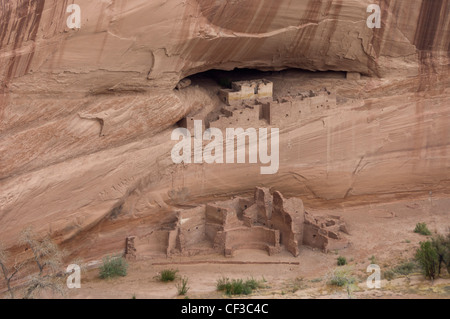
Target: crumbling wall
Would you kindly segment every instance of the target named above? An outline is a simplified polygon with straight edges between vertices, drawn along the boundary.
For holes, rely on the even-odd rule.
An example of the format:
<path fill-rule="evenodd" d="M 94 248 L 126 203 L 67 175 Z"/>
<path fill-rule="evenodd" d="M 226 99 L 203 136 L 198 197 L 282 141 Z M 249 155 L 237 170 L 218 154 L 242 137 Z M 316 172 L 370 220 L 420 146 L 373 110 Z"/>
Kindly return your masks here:
<path fill-rule="evenodd" d="M 206 225 L 205 210 L 205 206 L 200 206 L 198 207 L 178 212 L 178 216 L 177 247 L 181 252 L 192 249 L 197 245 L 201 244 L 209 240 L 206 236 Z"/>
<path fill-rule="evenodd" d="M 305 212 L 304 232 L 303 239 L 303 244 L 326 252 L 330 250 L 342 249 L 348 247 L 349 241 L 342 237 L 340 233 L 348 233 L 345 222 L 341 216 L 314 216 Z"/>
<path fill-rule="evenodd" d="M 173 229 L 175 230 L 168 231 L 168 242 L 167 246 L 166 255 L 169 257 L 177 253 L 178 251 L 177 247 L 178 233 L 178 229 Z"/>
<path fill-rule="evenodd" d="M 243 108 L 234 110 L 225 109 L 227 113 L 231 113 L 231 116 L 227 116 L 223 115 L 218 120 L 209 122 L 209 126 L 220 129 L 224 131 L 228 128 L 255 128 L 260 126 L 260 105 L 245 105 Z"/>
<path fill-rule="evenodd" d="M 144 236 L 135 241 L 135 245 L 137 253 L 141 256 L 163 255 L 167 255 L 169 244 L 169 236 L 170 230 L 155 230 Z"/>
<path fill-rule="evenodd" d="M 219 253 L 223 254 L 225 247 L 225 239 L 224 230 L 227 217 L 227 208 L 217 206 L 213 204 L 206 205 L 205 216 L 206 221 L 205 234 L 208 239 L 213 243 L 213 248 Z"/>
<path fill-rule="evenodd" d="M 336 107 L 336 94 L 331 92 L 326 89 L 316 92 L 309 91 L 309 93 L 301 94 L 297 97 L 289 97 L 263 105 L 262 116 L 267 119 L 270 125 L 281 127 L 297 123 L 311 114 L 315 114 L 322 111 L 332 109 Z"/>
<path fill-rule="evenodd" d="M 255 204 L 255 200 L 253 199 L 249 199 L 237 197 L 237 215 L 239 219 L 242 219 L 244 215 L 245 210 L 246 210 L 250 207 Z"/>
<path fill-rule="evenodd" d="M 179 121 L 178 124 L 179 127 L 188 129 L 192 137 L 193 136 L 194 136 L 195 131 L 194 128 L 195 121 L 202 121 L 202 132 L 204 132 L 206 128 L 206 122 L 201 119 L 194 116 L 188 116 Z"/>
<path fill-rule="evenodd" d="M 218 232 L 223 231 L 224 213 L 221 208 L 218 208 L 210 205 L 206 205 L 205 218 L 205 235 L 208 239 L 214 243 L 216 239 Z"/>
<path fill-rule="evenodd" d="M 271 227 L 272 209 L 272 196 L 269 189 L 257 187 L 254 194 L 254 204 L 244 211 L 244 215 L 243 218 L 245 225 L 249 227 L 256 224 Z"/>
<path fill-rule="evenodd" d="M 256 85 L 251 84 L 254 86 L 250 87 L 243 85 L 234 87 L 244 90 L 236 92 L 229 90 L 221 90 L 219 95 L 226 100 L 232 97 L 236 99 L 240 103 L 226 103 L 232 106 L 223 107 L 219 114 L 215 114 L 206 120 L 202 120 L 202 127 L 203 131 L 207 128 L 211 127 L 220 129 L 224 131 L 229 128 L 244 128 L 242 129 L 262 127 L 269 125 L 276 127 L 285 127 L 291 125 L 298 124 L 313 114 L 316 116 L 318 112 L 322 112 L 337 107 L 336 94 L 329 91 L 325 88 L 315 92 L 311 91 L 300 93 L 296 96 L 289 96 L 273 101 L 272 95 L 269 97 L 260 97 L 256 94 L 253 99 L 243 98 L 248 95 Z M 189 129 L 192 135 L 194 134 L 194 121 L 201 119 L 189 116 L 180 121 L 177 125 Z M 265 89 L 269 90 L 265 85 Z"/>
<path fill-rule="evenodd" d="M 273 95 L 273 83 L 264 79 L 261 80 L 247 81 L 232 82 L 232 89 L 223 89 L 219 90 L 219 96 L 222 101 L 228 105 L 231 106 L 241 105 L 244 102 L 248 102 L 253 101 L 257 99 L 272 99 Z"/>
<path fill-rule="evenodd" d="M 256 187 L 253 198 L 248 199 L 237 197 L 233 199 L 177 212 L 177 222 L 172 229 L 156 230 L 140 239 L 137 245 L 133 236 L 126 240 L 126 255 L 133 259 L 137 252 L 141 255 L 165 254 L 169 256 L 178 254 L 187 255 L 216 252 L 230 256 L 238 249 L 261 249 L 266 251 L 271 255 L 279 252 L 282 245 L 295 256 L 299 256 L 299 245 L 305 245 L 325 251 L 332 249 L 341 249 L 347 247 L 349 242 L 340 235 L 348 232 L 345 223 L 340 216 L 314 216 L 304 211 L 303 202 L 297 198 L 285 199 L 280 192 L 271 193 L 269 189 Z"/>
<path fill-rule="evenodd" d="M 232 105 L 241 104 L 239 103 L 243 101 L 242 100 L 241 96 L 242 96 L 241 92 L 237 92 L 231 89 L 222 89 L 220 90 L 219 91 L 219 96 L 220 100 L 224 102 L 225 104 L 230 106 Z"/>
<path fill-rule="evenodd" d="M 280 241 L 286 248 L 290 252 L 295 256 L 299 256 L 299 245 L 302 245 L 303 239 L 304 206 L 302 201 L 297 198 L 285 199 L 280 192 L 275 192 L 273 195 L 273 206 L 271 222 L 272 227 L 280 231 Z"/>
<path fill-rule="evenodd" d="M 126 245 L 124 257 L 129 260 L 135 260 L 136 258 L 136 253 L 135 242 L 136 236 L 126 237 Z"/>

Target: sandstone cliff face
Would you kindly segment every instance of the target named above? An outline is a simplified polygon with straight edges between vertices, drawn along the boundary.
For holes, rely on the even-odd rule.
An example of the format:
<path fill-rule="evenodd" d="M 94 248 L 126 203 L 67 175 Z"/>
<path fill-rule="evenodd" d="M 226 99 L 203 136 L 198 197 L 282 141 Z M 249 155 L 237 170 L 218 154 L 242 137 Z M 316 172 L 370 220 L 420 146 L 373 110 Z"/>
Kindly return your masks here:
<path fill-rule="evenodd" d="M 449 193 L 450 159 L 449 67 L 450 35 L 449 0 L 377 0 L 382 9 L 382 29 L 369 29 L 366 25 L 368 1 L 256 0 L 232 1 L 182 0 L 76 0 L 81 9 L 81 30 L 70 30 L 66 24 L 66 8 L 73 1 L 39 0 L 0 0 L 0 7 L 0 226 L 1 240 L 12 246 L 20 229 L 29 224 L 62 240 L 88 232 L 86 243 L 77 245 L 78 249 L 97 247 L 101 253 L 116 248 L 142 222 L 149 226 L 161 223 L 171 210 L 170 205 L 207 200 L 213 197 L 251 191 L 256 184 L 276 187 L 288 195 L 304 196 L 307 203 L 320 205 L 325 200 L 364 201 L 394 197 L 398 194 Z M 272 176 L 259 176 L 259 167 L 239 165 L 229 167 L 201 166 L 175 166 L 170 159 L 170 128 L 187 114 L 216 102 L 210 92 L 201 87 L 188 88 L 186 93 L 173 91 L 179 80 L 193 74 L 212 69 L 230 70 L 234 68 L 253 68 L 263 70 L 295 68 L 317 71 L 353 71 L 372 76 L 362 82 L 343 83 L 339 88 L 339 95 L 359 102 L 316 115 L 281 136 L 280 173 Z M 110 235 L 98 235 L 106 229 Z"/>

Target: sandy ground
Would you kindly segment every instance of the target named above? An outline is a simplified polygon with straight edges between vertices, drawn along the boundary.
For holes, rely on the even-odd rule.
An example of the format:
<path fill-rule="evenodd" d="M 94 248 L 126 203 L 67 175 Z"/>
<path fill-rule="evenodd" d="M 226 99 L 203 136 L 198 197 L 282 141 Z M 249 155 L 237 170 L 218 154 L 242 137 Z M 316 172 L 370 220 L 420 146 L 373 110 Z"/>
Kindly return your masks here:
<path fill-rule="evenodd" d="M 450 198 L 435 198 L 431 197 L 385 204 L 335 209 L 331 211 L 319 210 L 310 211 L 316 214 L 331 214 L 344 216 L 350 233 L 351 246 L 344 250 L 325 253 L 302 247 L 299 257 L 294 257 L 284 250 L 278 255 L 269 257 L 266 252 L 254 250 L 242 250 L 237 252 L 233 258 L 227 258 L 217 255 L 150 259 L 131 262 L 127 276 L 119 279 L 104 280 L 98 279 L 98 269 L 92 269 L 83 274 L 81 289 L 69 291 L 68 298 L 143 298 L 180 298 L 177 293 L 176 282 L 164 283 L 157 280 L 158 273 L 165 269 L 178 269 L 178 277 L 187 277 L 189 281 L 188 298 L 229 298 L 216 290 L 216 282 L 220 277 L 264 279 L 264 287 L 253 292 L 248 298 L 350 298 L 347 289 L 330 286 L 327 283 L 330 273 L 337 268 L 336 262 L 337 256 L 346 256 L 351 273 L 358 281 L 358 285 L 352 288 L 350 294 L 351 298 L 450 298 L 450 277 L 446 274 L 432 283 L 418 273 L 402 276 L 390 281 L 382 280 L 382 289 L 368 289 L 366 285 L 368 274 L 366 270 L 372 256 L 383 272 L 413 258 L 420 241 L 426 240 L 425 236 L 412 232 L 417 222 L 426 222 L 430 229 L 443 234 L 450 225 Z"/>

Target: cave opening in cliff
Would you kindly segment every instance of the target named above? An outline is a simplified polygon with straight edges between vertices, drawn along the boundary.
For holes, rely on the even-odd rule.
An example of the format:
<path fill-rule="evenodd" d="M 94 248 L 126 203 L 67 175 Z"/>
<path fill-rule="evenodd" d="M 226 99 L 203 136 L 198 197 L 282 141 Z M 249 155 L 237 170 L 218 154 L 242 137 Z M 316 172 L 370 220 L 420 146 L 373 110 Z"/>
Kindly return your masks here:
<path fill-rule="evenodd" d="M 201 120 L 206 129 L 214 123 L 215 127 L 222 125 L 237 125 L 248 126 L 250 123 L 254 125 L 265 125 L 258 120 L 264 120 L 266 124 L 273 123 L 285 124 L 296 121 L 299 117 L 312 112 L 320 112 L 325 109 L 332 109 L 337 97 L 336 90 L 338 82 L 347 81 L 348 73 L 331 71 L 316 72 L 300 69 L 286 69 L 278 71 L 266 71 L 245 68 L 241 69 L 237 68 L 230 71 L 213 69 L 191 75 L 181 80 L 177 87 L 180 99 L 186 101 L 188 110 L 185 117 L 178 121 L 177 126 L 192 129 L 196 120 Z M 293 100 L 298 110 L 294 112 L 291 108 L 283 104 Z M 315 110 L 309 110 L 312 104 Z"/>
<path fill-rule="evenodd" d="M 283 96 L 290 95 L 294 92 L 309 88 L 313 85 L 320 85 L 324 80 L 331 81 L 335 81 L 342 80 L 347 78 L 347 72 L 339 71 L 312 71 L 296 68 L 289 68 L 277 71 L 263 71 L 258 69 L 242 68 L 236 68 L 230 71 L 215 69 L 211 69 L 206 71 L 193 74 L 185 78 L 177 85 L 177 89 L 182 89 L 188 86 L 192 85 L 212 90 L 223 89 L 232 89 L 232 82 L 247 81 L 251 81 L 265 79 L 273 83 L 273 93 L 275 98 Z"/>
<path fill-rule="evenodd" d="M 224 88 L 231 88 L 231 83 L 238 81 L 247 81 L 265 78 L 272 78 L 280 80 L 305 79 L 346 79 L 346 72 L 340 71 L 312 71 L 296 68 L 289 68 L 277 71 L 263 71 L 258 69 L 244 68 L 237 68 L 228 71 L 217 69 L 211 69 L 206 71 L 193 74 L 187 77 L 194 85 L 206 80 L 212 80 Z"/>

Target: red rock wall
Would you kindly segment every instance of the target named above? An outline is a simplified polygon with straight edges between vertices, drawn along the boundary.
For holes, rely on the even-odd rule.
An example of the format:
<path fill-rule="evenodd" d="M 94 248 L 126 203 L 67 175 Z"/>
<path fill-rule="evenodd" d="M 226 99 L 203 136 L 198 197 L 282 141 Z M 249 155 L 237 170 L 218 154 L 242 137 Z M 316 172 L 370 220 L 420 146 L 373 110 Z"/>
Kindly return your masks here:
<path fill-rule="evenodd" d="M 68 0 L 0 0 L 0 196 L 0 234 L 7 247 L 17 244 L 19 231 L 32 223 L 40 233 L 48 233 L 59 241 L 83 242 L 85 254 L 99 255 L 123 247 L 123 231 L 108 219 L 115 206 L 126 205 L 118 220 L 129 228 L 135 218 L 146 218 L 153 227 L 161 222 L 160 213 L 172 204 L 201 203 L 219 196 L 252 192 L 254 185 L 271 185 L 291 196 L 300 196 L 314 205 L 328 205 L 330 201 L 350 201 L 354 204 L 432 193 L 449 195 L 449 84 L 448 74 L 450 43 L 449 2 L 444 0 L 379 0 L 382 11 L 382 29 L 366 28 L 367 1 L 247 0 L 238 2 L 158 0 L 103 1 L 77 0 L 82 10 L 81 30 L 69 30 L 66 25 Z M 294 130 L 281 137 L 281 163 L 279 175 L 260 177 L 258 167 L 244 165 L 227 167 L 199 166 L 177 167 L 170 160 L 170 135 L 172 126 L 192 111 L 213 101 L 201 88 L 188 88 L 196 98 L 188 99 L 172 90 L 184 76 L 211 69 L 257 68 L 263 70 L 278 70 L 292 67 L 313 70 L 353 71 L 384 78 L 340 87 L 339 95 L 362 100 L 361 104 L 347 105 L 320 115 L 314 114 Z M 94 240 L 85 233 L 94 230 L 109 233 Z"/>

